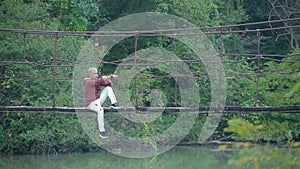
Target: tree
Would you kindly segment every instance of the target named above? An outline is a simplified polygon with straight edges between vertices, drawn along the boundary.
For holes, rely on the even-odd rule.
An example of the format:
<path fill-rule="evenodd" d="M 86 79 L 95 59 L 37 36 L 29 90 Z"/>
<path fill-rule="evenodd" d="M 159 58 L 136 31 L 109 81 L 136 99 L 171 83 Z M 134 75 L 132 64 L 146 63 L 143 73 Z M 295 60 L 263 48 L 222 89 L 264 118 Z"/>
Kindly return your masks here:
<path fill-rule="evenodd" d="M 282 19 L 291 19 L 300 17 L 300 12 L 299 8 L 300 4 L 298 1 L 290 0 L 279 0 L 275 1 L 271 0 L 266 1 L 254 0 L 256 1 L 249 0 L 245 0 L 244 3 L 245 9 L 249 15 L 249 21 L 253 22 L 264 21 L 269 20 L 270 21 Z M 279 46 L 285 46 L 286 50 L 285 53 L 292 49 L 299 48 L 299 33 L 298 28 L 289 28 L 282 30 L 276 30 L 272 31 L 272 34 L 265 34 L 268 38 L 268 42 L 273 42 L 273 47 L 269 49 L 271 51 L 268 53 L 275 52 L 273 51 L 280 52 L 276 48 Z M 291 26 L 299 24 L 299 21 L 287 21 L 280 23 L 270 23 L 269 26 L 274 27 Z"/>
<path fill-rule="evenodd" d="M 289 19 L 296 18 L 300 16 L 300 3 L 299 1 L 289 0 L 282 0 L 276 1 L 268 0 L 269 3 L 271 7 L 269 14 L 269 20 L 284 19 Z M 274 31 L 274 34 L 277 35 L 276 39 L 282 37 L 288 41 L 292 49 L 297 48 L 299 48 L 299 43 L 300 35 L 298 30 L 297 32 L 297 28 L 289 28 L 285 30 L 287 31 L 282 32 Z M 291 26 L 297 23 L 299 23 L 299 21 L 295 23 L 284 22 L 284 26 Z"/>

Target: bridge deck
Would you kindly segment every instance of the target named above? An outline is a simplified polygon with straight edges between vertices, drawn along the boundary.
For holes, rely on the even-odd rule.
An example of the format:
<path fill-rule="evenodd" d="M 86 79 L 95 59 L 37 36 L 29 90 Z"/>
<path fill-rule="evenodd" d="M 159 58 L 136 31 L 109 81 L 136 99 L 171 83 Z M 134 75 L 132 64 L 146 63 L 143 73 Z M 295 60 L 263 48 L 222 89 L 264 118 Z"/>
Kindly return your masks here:
<path fill-rule="evenodd" d="M 267 113 L 277 112 L 288 113 L 300 113 L 300 104 L 295 106 L 289 106 L 267 107 L 257 107 L 235 106 L 226 106 L 223 110 L 217 107 L 202 107 L 198 108 L 186 107 L 141 107 L 137 108 L 133 107 L 121 107 L 117 109 L 117 111 L 104 107 L 105 112 L 118 113 L 139 113 L 143 114 L 154 113 L 172 113 L 176 114 L 183 113 L 197 113 L 201 114 L 214 113 Z M 45 107 L 23 106 L 0 106 L 0 112 L 41 112 L 39 113 L 46 112 L 50 112 L 67 114 L 86 113 L 94 113 L 88 110 L 84 107 Z"/>

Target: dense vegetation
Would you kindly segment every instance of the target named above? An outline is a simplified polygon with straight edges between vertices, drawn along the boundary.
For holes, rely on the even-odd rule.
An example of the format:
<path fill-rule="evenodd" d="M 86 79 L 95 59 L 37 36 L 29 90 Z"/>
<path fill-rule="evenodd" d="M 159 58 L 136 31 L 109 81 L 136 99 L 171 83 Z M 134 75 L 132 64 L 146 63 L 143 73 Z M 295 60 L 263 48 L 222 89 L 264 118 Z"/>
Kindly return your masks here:
<path fill-rule="evenodd" d="M 139 12 L 158 12 L 172 14 L 183 18 L 199 27 L 205 27 L 292 18 L 300 17 L 300 2 L 292 1 L 242 0 L 171 0 L 97 0 L 77 1 L 73 0 L 53 1 L 26 1 L 0 0 L 0 28 L 35 30 L 84 31 L 96 31 L 106 24 L 120 17 Z M 52 106 L 55 92 L 55 106 L 73 106 L 72 85 L 71 77 L 77 56 L 86 37 L 74 36 L 61 36 L 57 39 L 53 36 L 47 35 L 11 33 L 0 31 L 0 59 L 2 63 L 0 69 L 0 106 L 16 105 L 35 106 Z M 260 53 L 279 55 L 275 59 L 263 60 L 258 63 L 247 54 L 257 53 L 257 32 L 246 34 L 240 33 L 223 35 L 223 46 L 219 46 L 219 36 L 213 35 L 208 37 L 220 51 L 241 55 L 232 57 L 224 57 L 224 69 L 236 72 L 254 72 L 258 70 L 265 72 L 274 72 L 267 76 L 245 76 L 227 79 L 227 105 L 248 106 L 256 105 L 265 106 L 299 105 L 300 101 L 299 86 L 299 74 L 279 75 L 275 72 L 299 72 L 300 64 L 300 52 L 299 43 L 300 33 L 299 28 L 264 32 L 261 33 L 261 44 Z M 68 115 L 29 113 L 14 113 L 6 112 L 0 114 L 0 149 L 2 154 L 17 153 L 52 153 L 95 150 L 97 146 L 87 137 L 76 117 L 72 115 Z M 255 113 L 245 114 L 240 113 L 224 115 L 217 129 L 211 139 L 219 139 L 227 137 L 234 140 L 283 143 L 300 140 L 300 116 L 296 114 L 284 114 L 280 113 L 264 114 Z M 113 127 L 129 136 L 138 137 L 146 137 L 152 133 L 164 131 L 176 119 L 176 115 L 164 115 L 158 120 L 151 123 L 133 124 L 118 116 L 108 115 L 107 120 L 114 123 Z M 137 89 L 132 88 L 132 94 L 139 92 L 138 104 L 142 106 L 149 106 L 150 95 L 152 89 L 160 89 L 166 95 L 167 106 L 181 106 L 173 97 L 176 91 L 174 79 L 168 77 L 161 80 L 151 79 L 136 81 Z M 228 137 L 229 133 L 223 131 L 229 119 L 243 119 L 252 124 L 261 125 L 261 129 L 244 137 Z M 134 38 L 127 38 L 112 49 L 103 60 L 110 61 L 123 59 L 134 52 Z M 175 46 L 173 38 L 152 37 L 148 38 L 139 38 L 139 49 L 151 47 L 159 47 L 174 52 Z M 198 76 L 197 81 L 201 95 L 201 106 L 210 106 L 210 88 L 209 79 L 205 76 Z M 195 141 L 199 136 L 206 115 L 199 115 L 190 133 L 185 137 L 184 141 Z M 184 44 L 176 42 L 176 54 L 183 59 L 193 59 L 193 54 Z M 299 25 L 298 21 L 278 23 L 283 25 L 264 24 L 259 27 L 252 26 L 245 29 L 261 29 L 265 27 Z M 135 78 L 142 75 L 153 76 L 168 76 L 165 72 L 154 69 L 147 69 Z M 189 64 L 190 68 L 194 74 L 201 74 L 205 69 L 202 64 L 196 65 Z M 111 65 L 101 65 L 99 68 L 103 74 L 113 73 L 116 67 Z M 8 64 L 12 61 L 40 62 L 40 65 L 32 64 Z M 54 59 L 56 57 L 69 61 L 66 67 L 59 67 L 60 62 Z M 64 79 L 52 83 L 53 74 L 58 79 Z M 259 78 L 259 94 L 257 95 L 257 78 Z M 225 76 L 236 76 L 230 72 L 227 72 Z M 26 50 L 24 50 L 24 41 L 26 41 Z M 290 57 L 281 57 L 285 55 L 290 55 Z M 237 130 L 228 130 L 234 133 Z"/>

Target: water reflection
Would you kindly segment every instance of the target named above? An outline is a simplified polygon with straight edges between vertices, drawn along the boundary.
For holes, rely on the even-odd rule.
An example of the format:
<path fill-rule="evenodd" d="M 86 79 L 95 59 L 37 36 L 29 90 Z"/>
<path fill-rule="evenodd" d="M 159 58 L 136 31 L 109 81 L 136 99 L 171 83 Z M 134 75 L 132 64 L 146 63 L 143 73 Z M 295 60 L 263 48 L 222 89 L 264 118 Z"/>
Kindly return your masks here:
<path fill-rule="evenodd" d="M 83 153 L 65 154 L 45 156 L 24 155 L 20 156 L 14 156 L 2 157 L 0 161 L 0 168 L 7 169 L 230 169 L 234 166 L 228 166 L 226 162 L 231 153 L 225 152 L 214 152 L 202 147 L 189 147 L 177 146 L 167 152 L 152 158 L 136 159 L 125 158 L 107 152 L 91 153 Z"/>

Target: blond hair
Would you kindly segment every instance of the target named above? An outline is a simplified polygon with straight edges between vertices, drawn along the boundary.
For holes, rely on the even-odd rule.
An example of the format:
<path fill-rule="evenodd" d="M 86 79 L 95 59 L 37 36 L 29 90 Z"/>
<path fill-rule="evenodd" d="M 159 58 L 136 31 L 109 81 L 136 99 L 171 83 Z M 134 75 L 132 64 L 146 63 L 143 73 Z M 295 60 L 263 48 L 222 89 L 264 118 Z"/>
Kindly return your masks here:
<path fill-rule="evenodd" d="M 92 67 L 88 69 L 88 72 L 89 74 L 95 71 L 97 71 L 97 68 Z"/>

